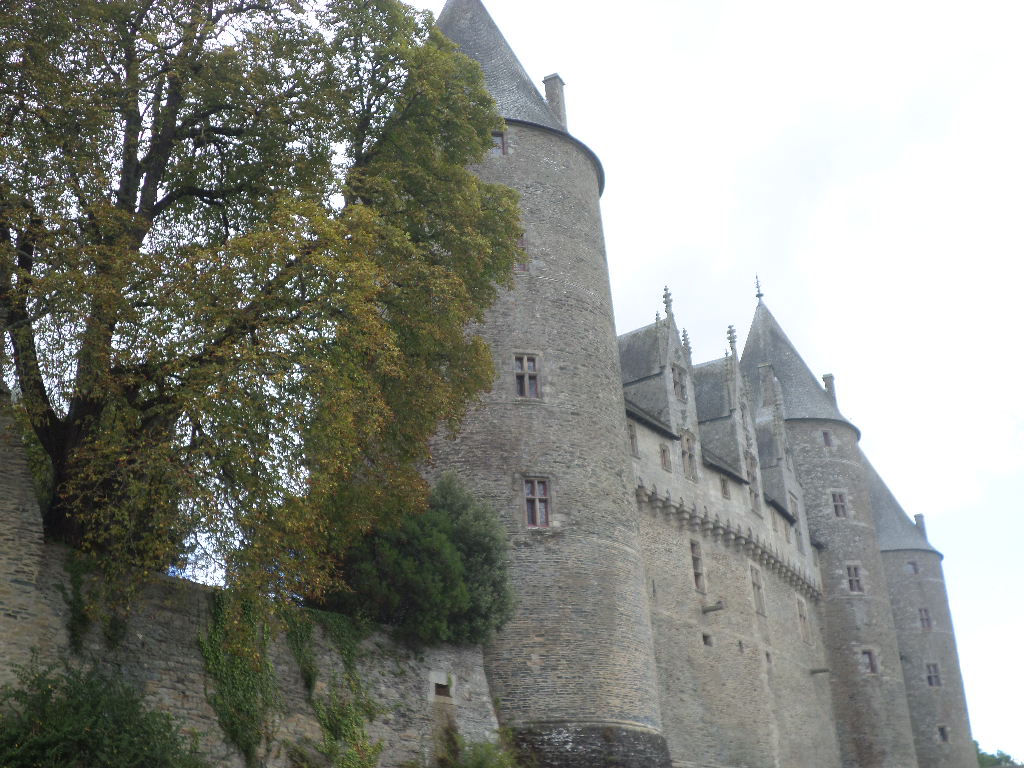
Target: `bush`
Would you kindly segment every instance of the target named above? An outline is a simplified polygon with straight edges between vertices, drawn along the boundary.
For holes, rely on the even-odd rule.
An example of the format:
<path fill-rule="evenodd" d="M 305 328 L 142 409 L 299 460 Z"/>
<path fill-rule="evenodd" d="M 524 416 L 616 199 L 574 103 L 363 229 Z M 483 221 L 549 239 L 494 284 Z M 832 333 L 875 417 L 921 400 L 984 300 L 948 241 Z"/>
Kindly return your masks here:
<path fill-rule="evenodd" d="M 76 768 L 208 768 L 209 764 L 199 755 L 194 744 L 186 743 L 171 716 L 145 709 L 140 695 L 124 682 L 107 677 L 93 670 L 66 669 L 58 675 L 53 668 L 41 669 L 34 663 L 28 667 L 19 669 L 17 686 L 5 686 L 0 695 L 0 763 L 5 768 L 51 768 L 56 765 Z"/>
<path fill-rule="evenodd" d="M 396 637 L 412 644 L 479 643 L 484 642 L 512 616 L 513 600 L 507 577 L 507 545 L 505 535 L 494 512 L 474 499 L 451 474 L 444 475 L 431 492 L 427 512 L 408 516 L 395 528 L 371 533 L 345 555 L 344 578 L 351 591 L 337 594 L 325 601 L 328 609 L 361 616 L 396 627 Z"/>

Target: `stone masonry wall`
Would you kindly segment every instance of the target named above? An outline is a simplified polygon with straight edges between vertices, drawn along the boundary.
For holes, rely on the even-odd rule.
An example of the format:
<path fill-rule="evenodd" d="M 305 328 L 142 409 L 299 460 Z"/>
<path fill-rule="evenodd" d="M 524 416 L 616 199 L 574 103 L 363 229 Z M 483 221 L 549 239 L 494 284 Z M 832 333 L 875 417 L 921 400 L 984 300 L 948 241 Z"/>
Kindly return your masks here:
<path fill-rule="evenodd" d="M 974 768 L 977 761 L 970 730 L 962 680 L 941 564 L 941 556 L 933 551 L 913 550 L 896 550 L 882 553 L 896 627 L 916 749 L 920 765 L 929 768 Z M 929 685 L 926 664 L 938 664 L 939 684 Z M 946 728 L 946 741 L 939 734 L 939 726 Z M 926 622 L 922 622 L 921 608 L 928 611 Z"/>
<path fill-rule="evenodd" d="M 16 667 L 28 664 L 34 651 L 42 664 L 58 664 L 66 660 L 94 664 L 135 684 L 151 705 L 178 718 L 183 728 L 195 731 L 212 765 L 242 768 L 239 752 L 225 741 L 206 695 L 215 683 L 205 674 L 198 638 L 209 620 L 211 588 L 164 577 L 147 590 L 131 615 L 124 640 L 111 651 L 97 628 L 89 631 L 81 657 L 72 656 L 68 645 L 65 559 L 66 549 L 43 543 L 39 514 L 21 447 L 11 430 L 8 416 L 0 408 L 0 685 L 14 681 Z M 370 696 L 384 711 L 368 728 L 371 737 L 385 742 L 379 768 L 426 764 L 432 755 L 437 728 L 453 717 L 460 734 L 469 741 L 496 740 L 497 722 L 479 647 L 437 647 L 414 654 L 377 633 L 361 645 L 358 672 Z M 266 768 L 285 768 L 288 764 L 283 746 L 289 741 L 309 745 L 321 739 L 318 722 L 306 698 L 298 667 L 282 637 L 273 643 L 271 655 L 284 705 L 274 718 L 275 743 L 266 752 Z M 319 669 L 318 693 L 324 693 L 333 678 L 342 679 L 343 664 L 338 653 L 317 631 L 315 651 Z M 450 685 L 451 697 L 434 695 L 436 683 Z"/>
<path fill-rule="evenodd" d="M 438 469 L 453 469 L 473 492 L 500 512 L 511 543 L 510 568 L 519 611 L 486 651 L 487 670 L 505 724 L 512 726 L 539 754 L 542 765 L 592 765 L 595 735 L 608 734 L 606 742 L 621 746 L 625 765 L 647 768 L 667 764 L 659 714 L 650 622 L 637 539 L 638 525 L 627 454 L 624 406 L 599 206 L 598 170 L 592 156 L 567 136 L 510 120 L 505 140 L 506 154 L 495 153 L 475 170 L 484 180 L 518 188 L 529 264 L 515 276 L 515 287 L 501 295 L 477 331 L 490 345 L 497 373 L 493 389 L 465 419 L 457 441 L 438 440 L 433 450 Z M 526 520 L 524 478 L 545 478 L 551 490 L 549 527 L 531 526 Z M 517 354 L 536 358 L 539 370 L 539 397 L 517 396 L 514 365 Z"/>
<path fill-rule="evenodd" d="M 906 768 L 918 765 L 911 733 L 911 725 L 890 601 L 875 531 L 872 510 L 854 429 L 838 421 L 788 420 L 786 426 L 788 441 L 793 450 L 811 536 L 822 544 L 820 558 L 824 597 L 823 604 L 824 639 L 828 657 L 843 768 Z M 842 493 L 846 502 L 846 516 L 836 516 L 832 493 Z M 848 567 L 858 567 L 861 590 L 850 590 Z M 832 445 L 827 445 L 822 432 L 829 431 Z"/>

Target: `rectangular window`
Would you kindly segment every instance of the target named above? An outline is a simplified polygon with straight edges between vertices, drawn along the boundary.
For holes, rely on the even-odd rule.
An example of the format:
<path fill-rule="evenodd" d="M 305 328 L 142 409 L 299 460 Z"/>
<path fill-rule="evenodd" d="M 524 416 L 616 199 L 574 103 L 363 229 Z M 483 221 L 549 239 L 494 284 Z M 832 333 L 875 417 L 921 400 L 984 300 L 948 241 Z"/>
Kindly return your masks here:
<path fill-rule="evenodd" d="M 848 514 L 847 503 L 845 494 L 841 492 L 832 492 L 831 494 L 834 513 L 837 518 L 847 518 Z"/>
<path fill-rule="evenodd" d="M 538 357 L 533 355 L 515 355 L 515 370 L 516 392 L 517 396 L 523 398 L 540 398 L 539 375 L 539 364 Z"/>
<path fill-rule="evenodd" d="M 848 581 L 849 591 L 853 593 L 862 593 L 864 592 L 860 568 L 858 565 L 847 565 L 846 569 Z"/>
<path fill-rule="evenodd" d="M 542 478 L 524 478 L 524 491 L 526 510 L 526 520 L 529 527 L 545 528 L 550 526 L 550 489 L 549 480 Z"/>
<path fill-rule="evenodd" d="M 910 575 L 914 575 L 918 574 L 918 564 L 914 561 L 908 561 L 905 567 L 906 573 Z"/>
<path fill-rule="evenodd" d="M 942 683 L 940 678 L 939 665 L 936 663 L 928 663 L 926 666 L 926 674 L 927 682 L 930 687 L 940 687 Z"/>
<path fill-rule="evenodd" d="M 766 615 L 766 605 L 760 570 L 755 566 L 750 567 L 752 585 L 754 597 L 755 608 L 758 614 Z"/>
<path fill-rule="evenodd" d="M 865 649 L 860 652 L 860 669 L 863 674 L 878 674 L 878 668 L 877 661 L 873 651 Z"/>
<path fill-rule="evenodd" d="M 670 472 L 672 471 L 671 455 L 668 446 L 664 444 L 660 444 L 660 449 L 661 465 L 663 470 Z"/>
<path fill-rule="evenodd" d="M 637 432 L 635 426 L 632 424 L 627 424 L 627 430 L 630 450 L 632 455 L 638 457 L 639 455 L 639 450 Z"/>
<path fill-rule="evenodd" d="M 683 442 L 685 445 L 686 454 L 685 461 L 685 472 L 688 478 L 693 481 L 697 481 L 697 464 L 695 439 L 691 436 L 685 436 Z"/>
<path fill-rule="evenodd" d="M 932 626 L 932 622 L 928 608 L 919 608 L 919 617 L 921 628 L 926 629 L 930 629 Z"/>
<path fill-rule="evenodd" d="M 833 442 L 832 433 L 828 430 L 822 431 L 823 444 L 827 447 L 833 447 Z"/>
<path fill-rule="evenodd" d="M 799 630 L 801 638 L 804 642 L 810 643 L 810 633 L 805 601 L 801 598 L 797 596 L 797 609 Z"/>
<path fill-rule="evenodd" d="M 507 154 L 507 148 L 506 133 L 499 131 L 494 131 L 492 134 L 492 146 L 489 152 L 490 156 L 501 156 Z"/>
<path fill-rule="evenodd" d="M 723 498 L 730 498 L 730 492 L 728 480 L 724 477 L 720 477 L 720 482 L 721 494 Z"/>
<path fill-rule="evenodd" d="M 949 743 L 949 731 L 948 727 L 943 725 L 938 725 L 937 730 L 938 740 L 942 743 Z"/>
<path fill-rule="evenodd" d="M 695 587 L 698 592 L 704 593 L 706 590 L 701 546 L 699 542 L 691 539 L 690 545 Z"/>

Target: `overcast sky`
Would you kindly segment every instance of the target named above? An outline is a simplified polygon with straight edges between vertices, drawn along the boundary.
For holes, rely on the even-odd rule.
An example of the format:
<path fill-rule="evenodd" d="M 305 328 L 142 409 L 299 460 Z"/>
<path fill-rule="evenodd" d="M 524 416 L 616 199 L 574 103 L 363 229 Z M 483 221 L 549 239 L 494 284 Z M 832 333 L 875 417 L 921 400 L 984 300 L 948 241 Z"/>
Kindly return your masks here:
<path fill-rule="evenodd" d="M 1019 305 L 1024 301 L 1024 87 L 1024 2 L 1017 0 L 838 2 L 834 0 L 721 2 L 705 0 L 633 0 L 627 3 L 574 0 L 485 0 L 485 4 L 535 82 L 556 70 L 565 80 L 569 129 L 601 157 L 607 177 L 603 211 L 618 332 L 652 322 L 666 284 L 672 290 L 677 321 L 691 332 L 695 363 L 723 355 L 728 324 L 738 327 L 741 347 L 754 310 L 754 275 L 761 276 L 766 302 L 815 373 L 835 373 L 840 408 L 863 432 L 862 446 L 909 514 L 925 513 L 931 542 L 942 552 L 975 738 L 989 751 L 1001 749 L 1024 759 L 1024 666 L 1020 663 L 1024 629 L 1020 545 L 1024 535 L 1024 400 L 1017 396 L 1024 376 Z M 438 13 L 444 0 L 415 3 Z"/>

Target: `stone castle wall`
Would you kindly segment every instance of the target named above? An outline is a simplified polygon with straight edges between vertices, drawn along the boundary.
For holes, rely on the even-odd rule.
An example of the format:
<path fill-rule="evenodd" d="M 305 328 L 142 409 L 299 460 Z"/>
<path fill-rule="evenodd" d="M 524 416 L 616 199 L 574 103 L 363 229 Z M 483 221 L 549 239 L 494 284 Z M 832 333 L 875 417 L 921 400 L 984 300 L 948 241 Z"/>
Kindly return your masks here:
<path fill-rule="evenodd" d="M 98 628 L 88 632 L 81 656 L 71 655 L 68 639 L 68 588 L 64 548 L 43 543 L 40 518 L 25 460 L 6 413 L 0 413 L 0 685 L 14 681 L 16 667 L 28 664 L 36 653 L 41 664 L 89 663 L 135 684 L 149 704 L 178 718 L 182 728 L 197 732 L 202 749 L 214 765 L 239 768 L 244 764 L 237 750 L 226 742 L 206 695 L 216 684 L 206 675 L 198 641 L 209 620 L 211 588 L 178 579 L 161 578 L 147 590 L 130 617 L 123 641 L 110 650 Z M 357 670 L 370 697 L 382 708 L 382 714 L 367 726 L 371 738 L 385 742 L 380 768 L 427 764 L 433 752 L 436 733 L 451 717 L 467 741 L 495 741 L 497 722 L 483 666 L 482 652 L 478 646 L 429 648 L 416 655 L 378 633 L 361 644 Z M 309 746 L 321 740 L 320 728 L 306 697 L 298 667 L 282 636 L 272 644 L 271 655 L 282 698 L 282 709 L 273 716 L 274 741 L 265 754 L 267 768 L 284 768 L 289 765 L 284 747 L 289 741 Z M 323 694 L 333 679 L 344 680 L 341 656 L 317 630 L 315 652 L 319 670 L 318 693 Z M 438 696 L 435 684 L 450 685 L 451 696 Z"/>
<path fill-rule="evenodd" d="M 596 754 L 619 750 L 625 765 L 647 768 L 667 764 L 658 706 L 650 622 L 637 537 L 637 518 L 625 445 L 625 416 L 599 207 L 599 170 L 592 156 L 567 135 L 510 120 L 504 139 L 505 155 L 497 151 L 475 170 L 485 181 L 505 184 L 519 190 L 529 264 L 515 275 L 515 287 L 500 296 L 477 331 L 490 345 L 496 369 L 494 388 L 464 420 L 457 443 L 438 441 L 433 449 L 437 465 L 456 472 L 468 488 L 499 511 L 511 542 L 510 571 L 518 600 L 518 612 L 486 652 L 488 674 L 504 718 L 544 765 L 590 767 Z M 549 484 L 551 516 L 549 527 L 527 525 L 523 479 L 542 478 Z M 514 365 L 516 355 L 530 355 L 538 361 L 539 397 L 517 396 Z"/>
<path fill-rule="evenodd" d="M 830 668 L 838 681 L 832 692 L 843 768 L 903 768 L 917 765 L 895 628 L 874 523 L 872 509 L 854 429 L 837 421 L 787 420 L 787 438 L 794 452 L 797 474 L 803 489 L 810 536 L 823 545 L 820 556 L 823 587 L 824 639 Z M 836 516 L 831 493 L 842 492 L 846 503 L 846 516 Z M 861 591 L 850 590 L 848 567 L 858 567 Z M 831 446 L 827 445 L 823 432 L 829 431 Z"/>
<path fill-rule="evenodd" d="M 932 768 L 967 768 L 976 762 L 951 618 L 939 554 L 933 551 L 913 550 L 896 550 L 881 553 L 890 593 L 911 717 L 916 750 L 921 766 Z M 929 685 L 927 664 L 938 664 L 938 685 Z M 927 610 L 927 621 L 922 622 L 921 608 Z M 939 731 L 940 726 L 947 730 L 945 741 Z"/>

